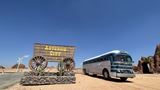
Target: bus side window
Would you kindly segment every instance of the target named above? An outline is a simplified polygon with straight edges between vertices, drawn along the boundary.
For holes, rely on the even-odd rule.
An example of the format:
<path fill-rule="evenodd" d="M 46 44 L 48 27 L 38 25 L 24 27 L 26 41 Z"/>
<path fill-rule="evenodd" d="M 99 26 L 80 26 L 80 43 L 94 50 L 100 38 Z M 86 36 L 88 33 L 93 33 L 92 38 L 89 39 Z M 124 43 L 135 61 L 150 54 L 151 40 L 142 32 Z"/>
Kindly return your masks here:
<path fill-rule="evenodd" d="M 114 56 L 110 55 L 110 61 L 113 61 L 113 57 Z"/>
<path fill-rule="evenodd" d="M 106 61 L 106 59 L 107 58 L 103 57 L 103 61 Z"/>
<path fill-rule="evenodd" d="M 113 56 L 112 55 L 108 55 L 107 58 L 108 61 L 109 59 L 112 63 L 113 59 Z"/>
<path fill-rule="evenodd" d="M 100 58 L 100 61 L 103 61 L 103 58 Z"/>
<path fill-rule="evenodd" d="M 109 59 L 107 55 L 105 58 L 108 62 Z"/>

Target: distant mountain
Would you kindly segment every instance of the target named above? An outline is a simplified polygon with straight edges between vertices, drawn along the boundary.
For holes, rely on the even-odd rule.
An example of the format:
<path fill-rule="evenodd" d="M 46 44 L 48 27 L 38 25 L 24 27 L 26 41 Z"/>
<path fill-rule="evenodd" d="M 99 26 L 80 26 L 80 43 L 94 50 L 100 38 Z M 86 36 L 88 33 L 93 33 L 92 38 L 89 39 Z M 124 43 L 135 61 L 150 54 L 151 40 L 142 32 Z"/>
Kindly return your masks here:
<path fill-rule="evenodd" d="M 25 67 L 25 65 L 24 64 L 20 64 L 19 67 L 20 68 L 24 69 Z M 18 66 L 18 64 L 16 64 L 11 67 L 11 68 L 16 69 Z"/>
<path fill-rule="evenodd" d="M 5 69 L 5 67 L 0 65 L 0 69 Z"/>

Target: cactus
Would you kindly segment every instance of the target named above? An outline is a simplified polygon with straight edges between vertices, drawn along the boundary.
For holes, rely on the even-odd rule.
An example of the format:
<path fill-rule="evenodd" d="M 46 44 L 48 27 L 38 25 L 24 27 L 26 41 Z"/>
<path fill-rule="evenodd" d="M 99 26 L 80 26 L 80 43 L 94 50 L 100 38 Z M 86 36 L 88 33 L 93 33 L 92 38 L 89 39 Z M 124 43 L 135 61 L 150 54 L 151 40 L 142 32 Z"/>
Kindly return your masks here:
<path fill-rule="evenodd" d="M 60 76 L 62 76 L 65 70 L 65 65 L 63 61 L 61 61 L 58 63 L 58 67 L 57 68 L 59 72 Z"/>

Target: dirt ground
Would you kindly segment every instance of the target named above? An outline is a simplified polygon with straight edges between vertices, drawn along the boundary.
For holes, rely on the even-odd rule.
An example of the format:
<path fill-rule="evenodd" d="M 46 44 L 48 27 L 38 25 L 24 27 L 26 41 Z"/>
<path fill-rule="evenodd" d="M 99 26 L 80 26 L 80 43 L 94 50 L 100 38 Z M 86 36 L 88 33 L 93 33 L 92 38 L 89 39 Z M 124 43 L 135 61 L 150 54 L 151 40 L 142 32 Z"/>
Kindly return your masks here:
<path fill-rule="evenodd" d="M 80 74 L 76 74 L 76 79 L 77 77 L 76 84 L 71 84 L 49 85 L 33 86 L 22 86 L 18 84 L 17 84 L 7 89 L 8 90 L 160 90 L 160 75 L 156 74 L 137 74 L 135 78 L 131 79 L 127 79 L 129 80 L 125 82 L 121 82 L 119 79 L 105 80 L 101 77 L 93 77 Z"/>
<path fill-rule="evenodd" d="M 9 69 L 0 69 L 0 74 L 5 73 L 14 73 L 18 70 L 17 69 L 13 69 L 7 68 Z M 49 72 L 57 72 L 57 68 L 48 68 L 44 71 Z M 81 68 L 78 68 L 74 69 L 74 72 L 77 73 L 83 73 Z M 25 68 L 27 69 L 19 69 L 19 73 L 20 72 L 24 73 L 22 72 L 28 72 L 32 70 Z"/>

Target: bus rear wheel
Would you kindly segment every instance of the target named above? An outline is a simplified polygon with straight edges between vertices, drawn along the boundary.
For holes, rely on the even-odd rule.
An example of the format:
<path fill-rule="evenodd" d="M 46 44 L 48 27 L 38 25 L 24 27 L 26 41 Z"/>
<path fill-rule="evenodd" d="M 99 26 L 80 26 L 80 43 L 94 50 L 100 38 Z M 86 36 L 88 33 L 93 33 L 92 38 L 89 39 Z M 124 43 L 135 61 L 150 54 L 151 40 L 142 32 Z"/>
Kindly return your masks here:
<path fill-rule="evenodd" d="M 109 73 L 106 69 L 105 71 L 104 69 L 103 74 L 104 79 L 110 79 Z"/>
<path fill-rule="evenodd" d="M 120 77 L 121 81 L 126 81 L 128 79 L 125 77 L 121 77 L 121 79 Z"/>
<path fill-rule="evenodd" d="M 84 75 L 88 75 L 88 72 L 87 74 L 86 69 L 83 69 L 83 71 Z"/>

